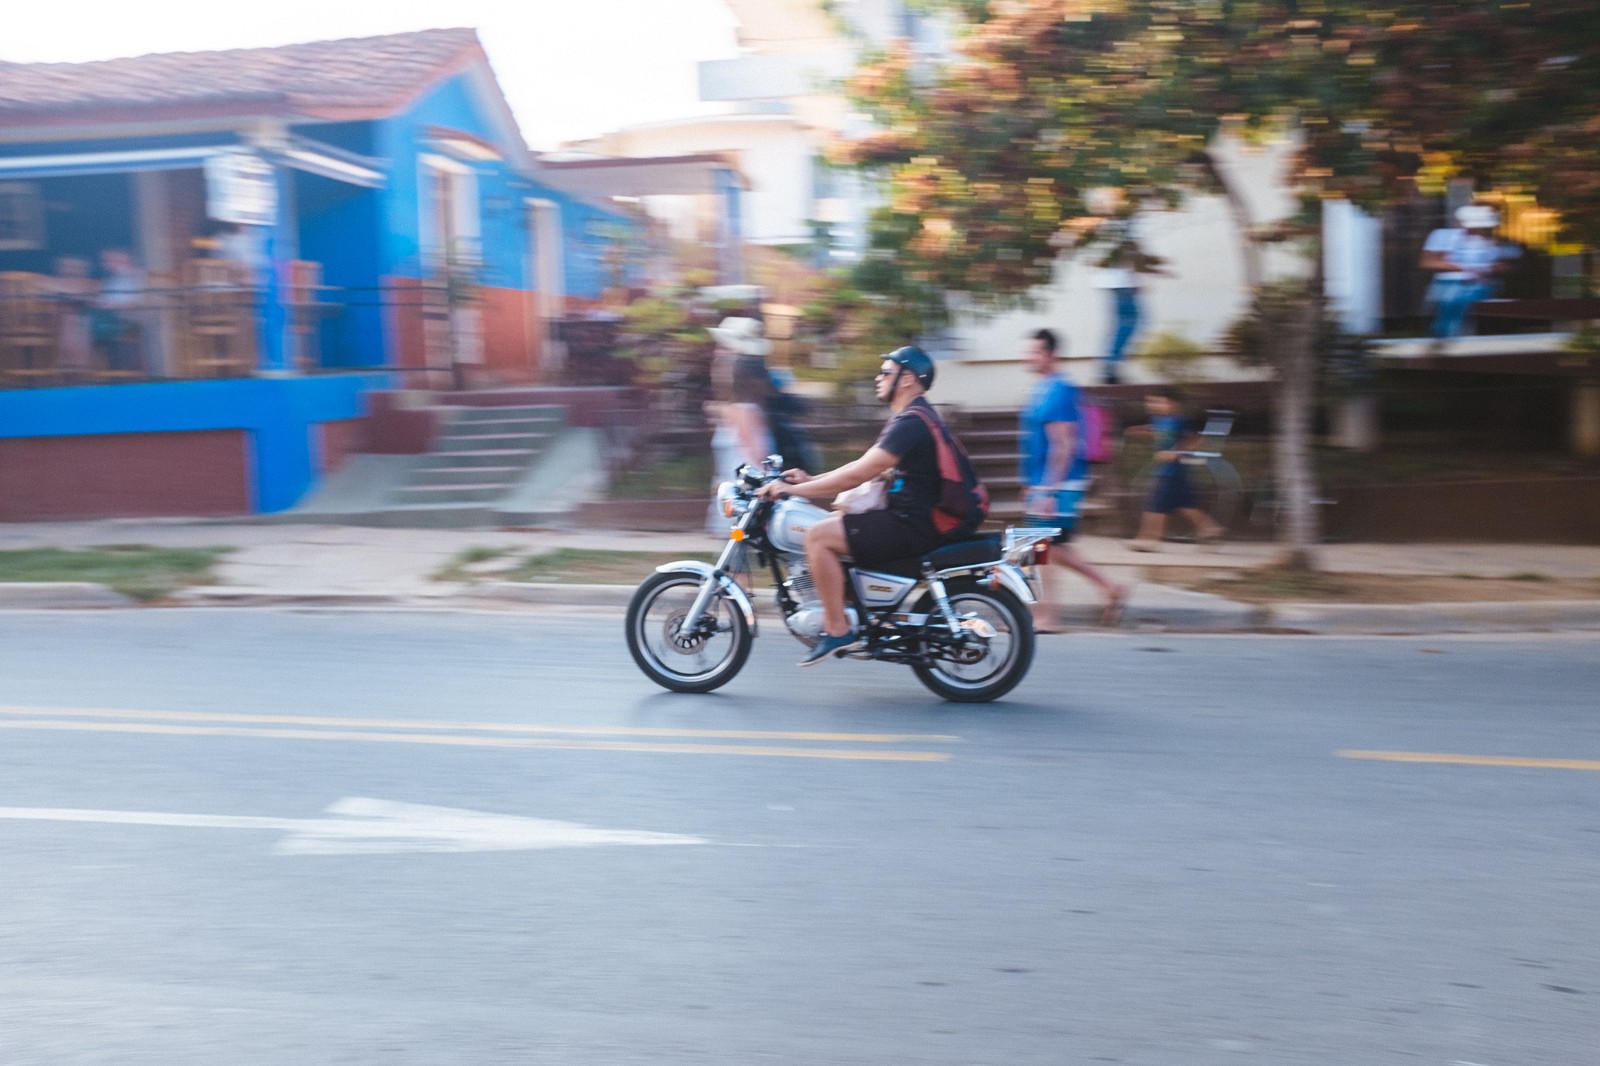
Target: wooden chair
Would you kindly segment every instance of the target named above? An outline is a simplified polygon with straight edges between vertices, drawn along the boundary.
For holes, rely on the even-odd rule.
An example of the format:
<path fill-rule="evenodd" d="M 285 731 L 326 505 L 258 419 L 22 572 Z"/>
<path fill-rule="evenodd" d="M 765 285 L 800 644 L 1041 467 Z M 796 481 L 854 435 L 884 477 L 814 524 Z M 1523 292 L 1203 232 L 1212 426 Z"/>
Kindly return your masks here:
<path fill-rule="evenodd" d="M 302 371 L 317 369 L 320 363 L 319 338 L 322 315 L 329 309 L 319 300 L 322 289 L 322 264 L 314 261 L 295 260 L 289 263 L 287 290 L 285 294 L 296 363 Z"/>
<path fill-rule="evenodd" d="M 222 259 L 197 259 L 187 263 L 183 276 L 184 284 L 181 294 L 186 345 L 185 373 L 189 376 L 216 376 L 247 375 L 253 371 L 255 363 L 255 296 L 248 270 L 243 264 Z"/>
<path fill-rule="evenodd" d="M 21 272 L 0 272 L 0 376 L 24 384 L 43 384 L 56 375 L 56 357 L 59 341 L 62 304 L 55 299 L 50 279 L 43 275 Z"/>

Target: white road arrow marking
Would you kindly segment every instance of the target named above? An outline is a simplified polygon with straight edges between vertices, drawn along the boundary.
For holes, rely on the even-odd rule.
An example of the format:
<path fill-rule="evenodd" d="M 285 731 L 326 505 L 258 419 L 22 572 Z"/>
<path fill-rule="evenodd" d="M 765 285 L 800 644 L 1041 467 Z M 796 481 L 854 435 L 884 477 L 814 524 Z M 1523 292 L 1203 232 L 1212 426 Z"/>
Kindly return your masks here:
<path fill-rule="evenodd" d="M 320 855 L 365 853 L 498 851 L 610 845 L 680 845 L 709 843 L 704 838 L 659 832 L 603 829 L 568 822 L 361 798 L 346 798 L 335 803 L 324 812 L 335 817 L 305 819 L 81 809 L 2 807 L 0 819 L 231 829 L 277 830 L 289 833 L 274 849 L 277 854 Z"/>

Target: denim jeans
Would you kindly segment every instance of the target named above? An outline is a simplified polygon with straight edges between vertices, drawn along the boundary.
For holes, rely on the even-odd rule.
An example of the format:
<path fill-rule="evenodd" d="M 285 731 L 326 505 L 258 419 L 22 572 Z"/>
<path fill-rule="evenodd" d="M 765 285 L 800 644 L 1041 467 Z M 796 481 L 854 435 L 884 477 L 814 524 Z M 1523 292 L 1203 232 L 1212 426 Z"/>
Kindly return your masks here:
<path fill-rule="evenodd" d="M 1109 290 L 1113 300 L 1114 328 L 1106 355 L 1106 363 L 1115 365 L 1121 362 L 1128 346 L 1138 328 L 1141 316 L 1137 288 L 1116 288 Z"/>
<path fill-rule="evenodd" d="M 1460 336 L 1464 333 L 1466 317 L 1472 305 L 1493 295 L 1495 290 L 1491 284 L 1467 279 L 1449 280 L 1436 278 L 1431 284 L 1428 291 L 1428 301 L 1434 305 L 1435 312 L 1430 334 L 1437 339 Z"/>

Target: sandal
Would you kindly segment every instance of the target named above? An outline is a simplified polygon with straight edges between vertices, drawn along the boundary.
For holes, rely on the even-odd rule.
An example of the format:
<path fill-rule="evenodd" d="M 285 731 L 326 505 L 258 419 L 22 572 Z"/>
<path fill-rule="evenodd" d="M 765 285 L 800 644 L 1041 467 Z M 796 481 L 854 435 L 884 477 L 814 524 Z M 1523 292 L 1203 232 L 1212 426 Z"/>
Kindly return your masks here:
<path fill-rule="evenodd" d="M 1106 628 L 1115 628 L 1120 625 L 1132 590 L 1130 586 L 1123 585 L 1115 592 L 1103 607 L 1099 617 L 1100 626 Z"/>

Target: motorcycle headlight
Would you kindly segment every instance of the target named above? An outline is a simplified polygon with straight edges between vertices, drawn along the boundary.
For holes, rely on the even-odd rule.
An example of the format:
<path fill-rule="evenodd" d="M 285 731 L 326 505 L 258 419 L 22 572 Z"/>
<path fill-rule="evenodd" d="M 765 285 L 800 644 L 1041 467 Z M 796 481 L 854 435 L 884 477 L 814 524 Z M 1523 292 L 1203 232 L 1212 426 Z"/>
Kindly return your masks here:
<path fill-rule="evenodd" d="M 719 485 L 717 495 L 718 509 L 727 518 L 735 518 L 743 514 L 749 508 L 749 501 L 740 497 L 735 482 L 724 482 Z"/>

